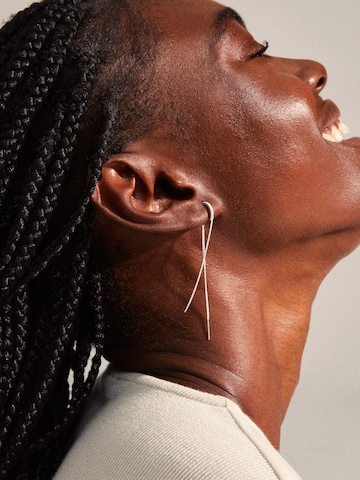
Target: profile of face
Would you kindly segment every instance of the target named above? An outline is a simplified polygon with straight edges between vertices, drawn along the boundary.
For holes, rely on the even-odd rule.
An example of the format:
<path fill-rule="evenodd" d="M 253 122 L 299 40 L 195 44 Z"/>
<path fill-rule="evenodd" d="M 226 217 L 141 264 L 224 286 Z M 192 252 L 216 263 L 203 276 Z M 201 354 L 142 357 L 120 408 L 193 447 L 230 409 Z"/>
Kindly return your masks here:
<path fill-rule="evenodd" d="M 264 249 L 326 235 L 330 233 L 360 228 L 360 139 L 342 140 L 339 108 L 331 101 L 322 99 L 320 95 L 327 81 L 326 69 L 320 64 L 312 61 L 283 59 L 268 55 L 263 44 L 258 43 L 246 28 L 241 18 L 232 10 L 209 0 L 184 0 L 179 2 L 166 1 L 147 5 L 141 13 L 147 18 L 154 19 L 162 33 L 155 78 L 163 99 L 171 106 L 169 120 L 163 128 L 129 147 L 129 153 L 150 149 L 160 155 L 176 156 L 189 174 L 195 176 L 201 175 L 207 185 L 221 197 L 224 207 L 223 211 L 224 225 L 231 225 L 231 232 L 224 227 L 224 233 L 249 248 Z"/>

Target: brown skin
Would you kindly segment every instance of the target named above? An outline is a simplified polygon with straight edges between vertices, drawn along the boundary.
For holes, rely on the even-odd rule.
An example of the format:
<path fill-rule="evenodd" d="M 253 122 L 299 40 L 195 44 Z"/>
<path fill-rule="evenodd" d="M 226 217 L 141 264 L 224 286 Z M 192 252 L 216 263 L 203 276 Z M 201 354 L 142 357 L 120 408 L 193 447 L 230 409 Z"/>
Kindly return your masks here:
<path fill-rule="evenodd" d="M 227 18 L 222 35 L 215 35 L 215 17 L 224 7 L 209 0 L 183 0 L 179 2 L 148 2 L 141 7 L 144 15 L 155 20 L 163 32 L 155 79 L 163 98 L 171 102 L 178 117 L 184 119 L 181 132 L 175 121 L 128 147 L 126 151 L 110 158 L 103 170 L 103 178 L 98 185 L 92 201 L 99 211 L 95 237 L 101 266 L 112 274 L 106 308 L 109 326 L 106 342 L 106 357 L 126 370 L 144 372 L 204 391 L 225 396 L 236 402 L 257 424 L 275 446 L 279 446 L 281 424 L 298 380 L 301 358 L 308 330 L 311 306 L 320 283 L 335 263 L 354 249 L 360 243 L 360 143 L 356 140 L 339 144 L 326 142 L 320 134 L 341 115 L 335 105 L 319 96 L 326 82 L 326 70 L 316 62 L 255 56 L 261 47 L 235 18 Z M 201 225 L 209 219 L 202 200 L 211 202 L 217 214 L 207 259 L 211 317 L 211 341 L 206 340 L 204 297 L 201 284 L 188 313 L 183 314 L 201 264 Z M 134 328 L 125 332 L 117 324 L 118 313 L 125 310 Z"/>

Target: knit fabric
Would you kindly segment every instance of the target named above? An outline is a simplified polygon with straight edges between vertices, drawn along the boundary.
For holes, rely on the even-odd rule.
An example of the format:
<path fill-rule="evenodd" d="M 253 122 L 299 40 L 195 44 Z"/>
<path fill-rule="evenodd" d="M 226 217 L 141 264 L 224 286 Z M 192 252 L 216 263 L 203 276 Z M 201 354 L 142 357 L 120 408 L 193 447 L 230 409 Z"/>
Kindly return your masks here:
<path fill-rule="evenodd" d="M 176 480 L 180 479 L 193 480 L 207 479 L 222 480 L 234 479 L 245 480 L 301 480 L 273 447 L 257 426 L 241 410 L 236 404 L 227 398 L 202 392 L 173 383 L 142 374 L 121 372 L 111 367 L 103 376 L 99 389 L 95 392 L 79 429 L 73 446 L 56 475 L 54 480 Z"/>

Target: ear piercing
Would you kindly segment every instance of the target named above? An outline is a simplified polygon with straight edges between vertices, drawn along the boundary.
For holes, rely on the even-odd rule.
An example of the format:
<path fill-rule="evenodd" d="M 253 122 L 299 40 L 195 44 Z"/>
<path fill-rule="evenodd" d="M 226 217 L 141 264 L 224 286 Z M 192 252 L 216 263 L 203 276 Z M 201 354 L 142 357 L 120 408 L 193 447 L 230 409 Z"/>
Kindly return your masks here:
<path fill-rule="evenodd" d="M 208 289 L 207 278 L 206 261 L 206 257 L 210 241 L 214 220 L 214 210 L 211 204 L 207 201 L 203 201 L 202 203 L 209 213 L 209 227 L 208 234 L 206 240 L 205 229 L 205 225 L 202 225 L 201 229 L 202 231 L 201 235 L 202 239 L 202 261 L 197 279 L 191 295 L 187 305 L 184 311 L 185 314 L 188 310 L 192 302 L 199 284 L 202 274 L 204 278 L 204 290 L 205 296 L 206 316 L 207 336 L 207 340 L 210 340 L 210 313 L 209 302 Z"/>

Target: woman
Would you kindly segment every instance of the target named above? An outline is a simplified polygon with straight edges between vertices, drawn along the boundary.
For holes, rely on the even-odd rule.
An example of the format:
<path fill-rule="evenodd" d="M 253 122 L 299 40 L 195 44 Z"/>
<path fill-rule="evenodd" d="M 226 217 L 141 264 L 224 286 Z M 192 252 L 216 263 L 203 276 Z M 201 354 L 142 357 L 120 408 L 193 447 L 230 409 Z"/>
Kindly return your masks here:
<path fill-rule="evenodd" d="M 208 0 L 173 2 L 64 0 L 44 2 L 19 15 L 2 29 L 1 74 L 1 230 L 2 252 L 1 281 L 3 338 L 1 478 L 52 478 L 62 460 L 81 411 L 94 383 L 102 350 L 112 365 L 73 438 L 74 444 L 54 478 L 199 478 L 294 479 L 299 478 L 278 454 L 280 427 L 298 379 L 302 351 L 306 339 L 311 305 L 320 283 L 336 262 L 355 248 L 360 240 L 360 144 L 358 139 L 342 141 L 346 129 L 335 104 L 319 97 L 326 82 L 326 70 L 316 62 L 282 59 L 266 56 L 266 46 L 255 41 L 236 12 Z M 90 357 L 92 365 L 89 376 L 84 373 Z"/>

